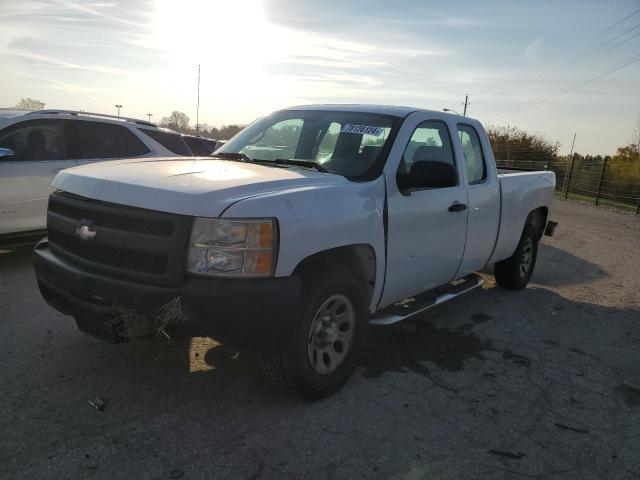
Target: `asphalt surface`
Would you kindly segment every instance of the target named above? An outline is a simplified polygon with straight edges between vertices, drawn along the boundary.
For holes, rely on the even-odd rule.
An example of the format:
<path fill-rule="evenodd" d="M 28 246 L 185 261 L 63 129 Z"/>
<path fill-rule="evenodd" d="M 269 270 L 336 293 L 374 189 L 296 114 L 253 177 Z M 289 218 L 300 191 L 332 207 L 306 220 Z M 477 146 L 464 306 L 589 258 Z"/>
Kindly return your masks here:
<path fill-rule="evenodd" d="M 321 402 L 309 403 L 264 378 L 260 356 L 246 352 L 236 353 L 205 338 L 191 338 L 184 331 L 171 347 L 152 339 L 113 346 L 78 332 L 72 319 L 53 311 L 39 298 L 28 252 L 0 255 L 0 477 L 26 479 L 49 478 L 268 479 L 297 478 L 498 479 L 505 478 L 640 479 L 640 217 L 556 200 L 552 217 L 560 222 L 556 237 L 544 239 L 532 284 L 521 293 L 496 288 L 490 273 L 484 288 L 434 310 L 410 323 L 373 331 L 357 374 L 341 392 Z M 88 399 L 105 408 L 101 411 L 89 405 Z"/>

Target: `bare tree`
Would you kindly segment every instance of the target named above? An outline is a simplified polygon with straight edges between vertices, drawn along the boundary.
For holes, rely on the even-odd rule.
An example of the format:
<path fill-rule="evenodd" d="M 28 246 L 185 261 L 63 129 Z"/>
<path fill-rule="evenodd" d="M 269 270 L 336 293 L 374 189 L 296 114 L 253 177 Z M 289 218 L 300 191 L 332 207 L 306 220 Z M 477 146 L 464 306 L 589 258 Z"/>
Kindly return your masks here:
<path fill-rule="evenodd" d="M 174 111 L 167 117 L 163 117 L 160 123 L 161 125 L 174 130 L 182 132 L 186 132 L 189 128 L 189 123 L 190 119 L 185 113 L 178 111 Z"/>
<path fill-rule="evenodd" d="M 29 110 L 41 110 L 44 108 L 45 102 L 36 99 L 28 98 L 22 98 L 14 107 L 18 109 Z"/>

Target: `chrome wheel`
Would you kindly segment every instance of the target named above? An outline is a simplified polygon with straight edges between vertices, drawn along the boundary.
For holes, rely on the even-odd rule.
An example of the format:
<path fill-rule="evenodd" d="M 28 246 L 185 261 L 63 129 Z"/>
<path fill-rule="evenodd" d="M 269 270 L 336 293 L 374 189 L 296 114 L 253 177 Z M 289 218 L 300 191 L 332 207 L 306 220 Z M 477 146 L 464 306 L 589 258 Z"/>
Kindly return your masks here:
<path fill-rule="evenodd" d="M 315 314 L 309 330 L 307 347 L 309 362 L 317 374 L 325 375 L 331 373 L 345 360 L 351 348 L 353 342 L 355 326 L 355 313 L 353 305 L 347 297 L 341 294 L 334 294 L 324 301 Z"/>
<path fill-rule="evenodd" d="M 521 277 L 525 277 L 529 271 L 531 267 L 533 256 L 533 242 L 531 238 L 527 238 L 522 248 L 520 259 L 520 263 L 519 268 Z"/>

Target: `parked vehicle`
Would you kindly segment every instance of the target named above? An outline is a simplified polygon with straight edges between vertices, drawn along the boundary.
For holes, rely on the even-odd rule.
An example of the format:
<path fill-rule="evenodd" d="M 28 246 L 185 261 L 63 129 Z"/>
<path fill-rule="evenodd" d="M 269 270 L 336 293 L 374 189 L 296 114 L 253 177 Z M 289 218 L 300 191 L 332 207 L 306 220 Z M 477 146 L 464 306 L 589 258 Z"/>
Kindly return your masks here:
<path fill-rule="evenodd" d="M 40 111 L 0 110 L 0 245 L 4 246 L 37 240 L 45 236 L 46 208 L 49 194 L 54 190 L 50 184 L 57 172 L 66 168 L 108 159 L 121 158 L 208 155 L 214 150 L 209 140 L 186 137 L 146 121 L 114 116 L 73 111 L 47 110 Z"/>
<path fill-rule="evenodd" d="M 217 140 L 201 137 L 199 136 L 183 135 L 183 138 L 192 152 L 193 156 L 207 156 L 211 154 L 225 142 Z"/>
<path fill-rule="evenodd" d="M 80 330 L 116 341 L 124 340 L 114 319 L 125 308 L 153 319 L 164 305 L 180 305 L 190 322 L 205 333 L 226 343 L 261 348 L 275 356 L 292 383 L 304 394 L 317 399 L 340 389 L 353 372 L 368 324 L 385 325 L 398 322 L 483 284 L 475 272 L 493 264 L 498 285 L 511 289 L 525 288 L 535 267 L 538 243 L 546 227 L 555 184 L 553 172 L 498 172 L 485 130 L 476 119 L 407 107 L 326 105 L 290 108 L 259 119 L 226 143 L 212 158 L 186 163 L 174 159 L 120 160 L 61 171 L 53 182 L 57 190 L 50 198 L 48 217 L 49 237 L 35 249 L 35 268 L 41 293 L 53 307 L 76 318 Z"/>

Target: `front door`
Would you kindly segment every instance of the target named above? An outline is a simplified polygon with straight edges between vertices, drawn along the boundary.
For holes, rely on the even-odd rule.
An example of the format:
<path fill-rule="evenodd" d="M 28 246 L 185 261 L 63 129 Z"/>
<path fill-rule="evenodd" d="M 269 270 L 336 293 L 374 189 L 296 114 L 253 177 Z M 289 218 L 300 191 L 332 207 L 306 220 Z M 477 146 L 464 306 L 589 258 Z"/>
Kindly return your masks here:
<path fill-rule="evenodd" d="M 464 250 L 467 226 L 467 210 L 452 206 L 458 204 L 467 205 L 467 190 L 461 178 L 455 187 L 413 190 L 405 193 L 399 190 L 395 178 L 395 172 L 387 169 L 385 173 L 386 177 L 388 197 L 387 272 L 380 306 L 384 306 L 450 282 L 458 269 Z M 398 168 L 408 170 L 413 162 L 425 160 L 446 162 L 457 166 L 452 146 L 450 127 L 442 120 L 414 121 L 415 125 L 408 133 L 403 126 L 406 145 Z M 402 142 L 402 131 L 395 142 Z"/>
<path fill-rule="evenodd" d="M 51 183 L 58 171 L 77 165 L 75 161 L 68 158 L 65 131 L 65 120 L 29 120 L 12 125 L 0 132 L 0 146 L 14 150 L 15 156 L 0 159 L 0 235 L 42 229 L 46 228 L 46 213 L 49 194 L 53 191 Z"/>

